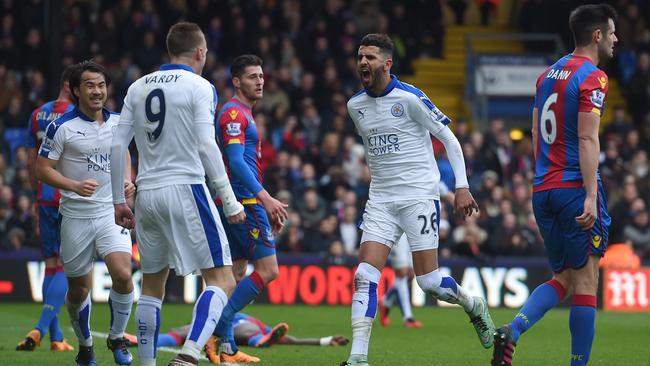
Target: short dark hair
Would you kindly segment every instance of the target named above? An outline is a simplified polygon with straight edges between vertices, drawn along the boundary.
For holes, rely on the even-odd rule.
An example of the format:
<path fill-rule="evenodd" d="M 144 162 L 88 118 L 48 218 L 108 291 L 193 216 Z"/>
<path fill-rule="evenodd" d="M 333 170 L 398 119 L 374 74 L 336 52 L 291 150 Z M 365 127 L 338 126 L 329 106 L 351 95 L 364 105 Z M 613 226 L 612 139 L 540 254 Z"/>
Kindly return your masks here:
<path fill-rule="evenodd" d="M 393 56 L 394 47 L 394 43 L 390 37 L 385 34 L 375 33 L 371 33 L 363 37 L 361 41 L 361 46 L 375 46 L 379 48 L 381 52 L 391 57 Z"/>
<path fill-rule="evenodd" d="M 587 46 L 591 41 L 593 32 L 598 29 L 605 33 L 609 30 L 609 24 L 608 20 L 611 19 L 616 22 L 618 16 L 616 10 L 611 6 L 607 4 L 590 4 L 580 6 L 572 11 L 569 18 L 569 24 L 574 38 L 575 46 Z"/>
<path fill-rule="evenodd" d="M 232 62 L 231 67 L 231 75 L 233 78 L 242 76 L 246 67 L 251 66 L 263 66 L 263 62 L 261 58 L 255 55 L 251 54 L 245 54 L 236 57 Z"/>
<path fill-rule="evenodd" d="M 111 81 L 108 73 L 106 69 L 101 65 L 91 60 L 87 60 L 79 63 L 73 66 L 70 75 L 69 80 L 69 84 L 72 96 L 76 105 L 79 101 L 77 94 L 76 96 L 74 92 L 74 88 L 80 87 L 81 83 L 81 76 L 86 71 L 103 74 L 107 87 L 109 86 Z"/>
<path fill-rule="evenodd" d="M 63 71 L 60 78 L 60 89 L 63 89 L 65 82 L 69 82 L 70 81 L 70 77 L 75 68 L 76 65 L 72 64 L 71 64 L 67 66 L 66 66 Z"/>
<path fill-rule="evenodd" d="M 204 39 L 203 33 L 199 26 L 195 23 L 187 22 L 180 22 L 171 26 L 166 37 L 166 42 L 168 53 L 172 56 L 180 56 L 192 52 L 195 48 L 199 47 Z"/>

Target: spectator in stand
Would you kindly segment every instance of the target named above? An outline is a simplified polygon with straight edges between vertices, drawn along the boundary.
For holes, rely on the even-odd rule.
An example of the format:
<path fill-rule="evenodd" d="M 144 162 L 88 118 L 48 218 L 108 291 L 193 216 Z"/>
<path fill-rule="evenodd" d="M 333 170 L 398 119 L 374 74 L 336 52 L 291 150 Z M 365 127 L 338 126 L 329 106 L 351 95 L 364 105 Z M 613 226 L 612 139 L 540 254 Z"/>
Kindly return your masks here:
<path fill-rule="evenodd" d="M 494 17 L 499 5 L 500 0 L 478 0 L 479 9 L 480 11 L 481 25 L 488 26 L 490 22 L 490 16 Z"/>
<path fill-rule="evenodd" d="M 327 212 L 326 205 L 323 199 L 318 194 L 317 190 L 314 188 L 308 188 L 304 191 L 302 202 L 297 202 L 297 208 L 302 220 L 302 227 L 308 230 L 317 228 L 320 222 L 325 216 Z"/>
<path fill-rule="evenodd" d="M 635 124 L 640 123 L 644 115 L 650 110 L 650 106 L 648 102 L 650 99 L 650 53 L 641 53 L 638 57 L 637 69 L 632 75 L 626 88 L 625 89 L 631 111 L 634 117 Z"/>
<path fill-rule="evenodd" d="M 630 242 L 637 253 L 644 259 L 650 259 L 650 214 L 644 204 L 637 203 L 632 210 L 632 219 L 630 223 L 626 224 L 623 230 L 623 236 L 624 240 Z"/>
<path fill-rule="evenodd" d="M 476 259 L 482 260 L 486 249 L 484 245 L 488 237 L 487 232 L 476 224 L 476 215 L 465 217 L 465 222 L 461 225 L 457 226 L 453 231 L 453 239 L 456 245 L 453 251 L 457 254 L 472 257 Z"/>
<path fill-rule="evenodd" d="M 463 25 L 464 21 L 465 13 L 468 6 L 468 0 L 451 0 L 447 2 L 448 6 L 452 9 L 455 17 L 455 25 Z"/>
<path fill-rule="evenodd" d="M 627 118 L 624 106 L 618 105 L 613 108 L 614 112 L 614 116 L 612 120 L 607 124 L 604 130 L 604 137 L 607 141 L 607 139 L 614 139 L 618 136 L 627 134 L 634 126 L 632 124 Z"/>
<path fill-rule="evenodd" d="M 293 212 L 289 214 L 289 218 L 285 224 L 285 227 L 278 240 L 278 251 L 293 254 L 299 254 L 303 252 L 303 244 L 304 232 L 301 227 L 301 223 L 300 214 Z"/>
<path fill-rule="evenodd" d="M 344 207 L 344 215 L 342 221 L 339 225 L 339 232 L 343 245 L 343 249 L 346 254 L 352 256 L 356 256 L 358 248 L 359 242 L 358 213 L 357 208 L 351 204 Z"/>
<path fill-rule="evenodd" d="M 0 249 L 5 250 L 9 250 L 11 251 L 16 249 L 12 244 L 9 239 L 9 234 L 12 229 L 16 228 L 13 212 L 6 202 L 0 200 Z"/>
<path fill-rule="evenodd" d="M 306 230 L 306 235 L 308 239 L 304 247 L 305 252 L 316 253 L 328 253 L 331 245 L 336 241 L 341 241 L 338 230 L 338 220 L 335 214 L 329 214 L 321 220 L 317 226 Z"/>

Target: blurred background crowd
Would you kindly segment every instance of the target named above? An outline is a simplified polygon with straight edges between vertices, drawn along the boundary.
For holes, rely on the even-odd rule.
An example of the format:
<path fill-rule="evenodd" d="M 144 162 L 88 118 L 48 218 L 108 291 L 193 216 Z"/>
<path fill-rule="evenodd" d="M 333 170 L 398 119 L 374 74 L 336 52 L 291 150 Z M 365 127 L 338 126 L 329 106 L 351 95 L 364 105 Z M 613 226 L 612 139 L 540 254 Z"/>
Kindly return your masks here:
<path fill-rule="evenodd" d="M 112 78 L 107 106 L 118 112 L 129 84 L 167 61 L 164 39 L 170 25 L 181 19 L 197 22 L 206 34 L 209 52 L 203 76 L 215 85 L 222 103 L 232 96 L 228 66 L 233 57 L 243 53 L 255 53 L 264 59 L 265 84 L 264 98 L 254 109 L 254 117 L 261 136 L 265 186 L 275 197 L 290 203 L 290 216 L 285 228 L 276 239 L 280 252 L 319 254 L 337 262 L 357 252 L 360 236 L 357 227 L 367 195 L 369 180 L 362 144 L 346 111 L 346 102 L 360 87 L 355 70 L 358 41 L 368 32 L 388 33 L 396 42 L 394 74 L 410 74 L 413 60 L 420 57 L 445 58 L 442 42 L 446 24 L 463 24 L 466 7 L 478 5 L 481 23 L 489 24 L 496 7 L 504 5 L 498 0 L 399 1 L 343 0 L 309 1 L 287 0 L 173 0 L 63 1 L 61 59 L 49 59 L 43 0 L 0 0 L 0 251 L 38 250 L 34 198 L 27 169 L 27 154 L 22 142 L 31 110 L 55 97 L 59 75 L 49 75 L 50 64 L 61 62 L 61 66 L 91 58 L 109 68 Z M 532 213 L 531 186 L 534 164 L 530 137 L 513 135 L 505 119 L 492 119 L 487 130 L 478 130 L 469 116 L 452 116 L 452 127 L 463 147 L 471 189 L 481 208 L 480 214 L 462 222 L 454 219 L 450 196 L 446 196 L 440 228 L 441 257 L 468 256 L 482 261 L 494 256 L 542 256 L 545 250 Z M 627 105 L 607 105 L 615 110 L 614 119 L 602 121 L 600 168 L 613 221 L 609 243 L 628 242 L 641 257 L 650 260 L 650 164 L 648 160 L 650 141 L 650 6 L 648 1 L 621 0 L 612 2 L 619 12 L 617 56 L 605 70 L 622 84 Z M 522 32 L 550 32 L 560 34 L 570 52 L 572 44 L 567 24 L 569 10 L 584 2 L 553 0 L 515 0 L 518 9 L 511 26 Z M 444 183 L 454 188 L 453 175 L 441 144 L 433 141 Z M 453 14 L 451 20 L 444 20 L 444 13 Z M 437 95 L 428 95 L 435 104 Z"/>

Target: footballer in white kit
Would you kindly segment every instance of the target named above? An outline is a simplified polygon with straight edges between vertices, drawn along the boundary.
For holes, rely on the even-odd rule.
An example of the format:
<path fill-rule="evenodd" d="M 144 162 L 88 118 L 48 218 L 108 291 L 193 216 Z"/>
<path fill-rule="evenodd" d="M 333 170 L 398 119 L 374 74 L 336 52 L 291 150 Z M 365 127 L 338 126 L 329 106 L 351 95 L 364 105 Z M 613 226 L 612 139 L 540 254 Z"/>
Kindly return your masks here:
<path fill-rule="evenodd" d="M 214 113 L 217 103 L 217 93 L 207 80 L 191 71 L 190 66 L 166 64 L 156 71 L 137 80 L 129 88 L 121 114 L 120 124 L 132 128 L 139 156 L 136 183 L 138 194 L 136 198 L 136 233 L 143 273 L 155 273 L 167 266 L 174 269 L 177 275 L 184 276 L 203 268 L 231 265 L 230 250 L 219 216 L 205 182 L 205 173 L 198 151 L 199 144 L 194 125 L 204 124 L 214 129 Z M 185 108 L 167 108 L 184 104 Z M 200 111 L 196 117 L 192 111 Z"/>
<path fill-rule="evenodd" d="M 178 276 L 200 271 L 206 285 L 193 310 L 191 330 L 179 354 L 168 364 L 174 366 L 197 365 L 201 350 L 211 335 L 228 300 L 228 293 L 236 286 L 231 268 L 232 263 L 229 246 L 219 215 L 205 182 L 205 175 L 223 202 L 224 212 L 230 223 L 242 223 L 245 219 L 242 206 L 236 199 L 229 181 L 215 137 L 215 114 L 217 95 L 215 88 L 200 75 L 205 64 L 207 49 L 205 38 L 197 24 L 182 21 L 172 26 L 167 35 L 167 47 L 171 63 L 163 65 L 158 70 L 140 78 L 129 87 L 124 103 L 118 128 L 111 151 L 114 156 L 123 156 L 133 136 L 139 154 L 135 224 L 132 212 L 125 203 L 119 171 L 115 171 L 112 177 L 116 223 L 128 227 L 135 226 L 143 273 L 142 294 L 135 313 L 138 326 L 138 353 L 142 366 L 156 365 L 155 339 L 160 327 L 160 312 L 169 268 L 173 268 Z"/>
<path fill-rule="evenodd" d="M 60 189 L 61 197 L 59 208 L 61 218 L 60 227 L 61 246 L 60 255 L 69 285 L 65 300 L 72 326 L 79 341 L 79 352 L 76 359 L 77 366 L 95 366 L 95 361 L 90 323 L 91 304 L 90 291 L 92 276 L 91 270 L 97 253 L 104 260 L 112 280 L 109 302 L 111 313 L 110 330 L 107 343 L 118 365 L 130 365 L 133 359 L 126 347 L 128 342 L 124 339 L 124 331 L 129 319 L 134 296 L 131 272 L 131 236 L 130 231 L 115 224 L 110 172 L 115 169 L 124 169 L 125 163 L 114 165 L 116 159 L 111 159 L 111 143 L 120 117 L 104 108 L 109 80 L 107 72 L 102 66 L 91 61 L 85 61 L 74 66 L 69 82 L 76 108 L 48 124 L 46 136 L 40 148 L 36 164 L 36 175 L 42 181 Z M 122 172 L 121 186 L 130 198 L 136 190 L 131 182 L 129 173 Z"/>
<path fill-rule="evenodd" d="M 371 329 L 377 310 L 377 287 L 383 267 L 394 244 L 404 233 L 410 247 L 417 282 L 424 292 L 439 300 L 461 305 L 470 318 L 484 348 L 491 347 L 494 328 L 484 298 L 470 296 L 452 277 L 443 275 L 438 271 L 437 254 L 440 213 L 439 190 L 440 178 L 430 138 L 430 133 L 443 143 L 454 172 L 456 184 L 455 210 L 464 217 L 472 214 L 478 207 L 470 193 L 460 144 L 447 125 L 451 120 L 437 108 L 422 91 L 390 74 L 394 45 L 390 38 L 383 34 L 367 34 L 362 40 L 358 51 L 357 70 L 364 89 L 351 97 L 347 104 L 348 111 L 364 144 L 365 154 L 371 177 L 368 200 L 360 227 L 363 231 L 359 253 L 359 263 L 355 275 L 355 291 L 351 303 L 352 345 L 349 357 L 342 365 L 349 366 L 367 366 Z"/>
<path fill-rule="evenodd" d="M 84 197 L 72 191 L 61 190 L 60 213 L 62 217 L 60 230 L 62 247 L 60 253 L 66 274 L 70 277 L 78 277 L 86 274 L 91 270 L 96 251 L 102 258 L 110 253 L 118 251 L 131 253 L 131 237 L 129 231 L 114 223 L 110 176 L 111 165 L 110 150 L 113 133 L 119 120 L 119 115 L 103 109 L 105 123 L 100 125 L 76 108 L 49 124 L 45 138 L 38 155 L 57 162 L 57 170 L 65 177 L 78 181 L 92 179 L 97 182 L 97 187 L 92 196 Z"/>
<path fill-rule="evenodd" d="M 391 247 L 404 232 L 412 250 L 417 251 L 437 248 L 438 242 L 437 225 L 440 210 L 439 199 L 440 174 L 437 167 L 429 134 L 436 136 L 444 132 L 447 137 L 449 118 L 437 109 L 421 91 L 391 75 L 391 81 L 381 95 L 372 95 L 365 89 L 353 96 L 348 103 L 348 111 L 364 144 L 366 161 L 371 175 L 369 195 L 361 226 L 364 235 Z M 459 159 L 449 161 L 457 163 L 455 171 L 457 189 L 468 187 L 462 158 L 462 152 Z"/>
<path fill-rule="evenodd" d="M 167 266 L 174 269 L 177 274 L 183 276 L 201 269 L 232 264 L 228 242 L 217 210 L 205 183 L 205 171 L 199 156 L 199 141 L 195 128 L 202 123 L 214 131 L 214 116 L 217 100 L 216 90 L 207 80 L 192 72 L 188 65 L 165 64 L 157 71 L 138 79 L 128 90 L 121 113 L 120 124 L 131 127 L 139 154 L 139 163 L 136 184 L 138 193 L 136 199 L 136 233 L 143 273 L 155 273 Z M 181 105 L 186 108 L 167 108 Z M 200 111 L 196 117 L 192 111 Z"/>

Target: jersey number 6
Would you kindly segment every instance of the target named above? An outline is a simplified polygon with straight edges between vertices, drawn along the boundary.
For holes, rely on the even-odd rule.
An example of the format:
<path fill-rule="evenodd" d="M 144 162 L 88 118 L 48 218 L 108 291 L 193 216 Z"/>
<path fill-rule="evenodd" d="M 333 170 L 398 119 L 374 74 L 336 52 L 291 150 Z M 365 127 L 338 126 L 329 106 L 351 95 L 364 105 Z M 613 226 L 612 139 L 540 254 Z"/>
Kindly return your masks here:
<path fill-rule="evenodd" d="M 153 89 L 148 95 L 145 102 L 145 112 L 148 123 L 145 129 L 150 142 L 155 142 L 161 134 L 164 125 L 165 117 L 165 98 L 162 89 Z"/>
<path fill-rule="evenodd" d="M 555 142 L 557 135 L 557 125 L 555 113 L 551 110 L 551 106 L 557 102 L 558 97 L 558 93 L 553 93 L 548 97 L 544 103 L 541 114 L 539 123 L 542 137 L 544 141 L 548 144 L 552 144 Z"/>
<path fill-rule="evenodd" d="M 428 228 L 427 217 L 424 215 L 418 215 L 418 219 L 422 219 L 423 221 L 423 225 L 421 229 L 421 235 L 425 235 L 430 233 L 430 231 Z M 435 224 L 436 220 L 436 212 L 433 212 L 430 217 L 430 224 L 431 228 L 434 232 L 435 233 L 436 232 L 436 228 Z"/>

